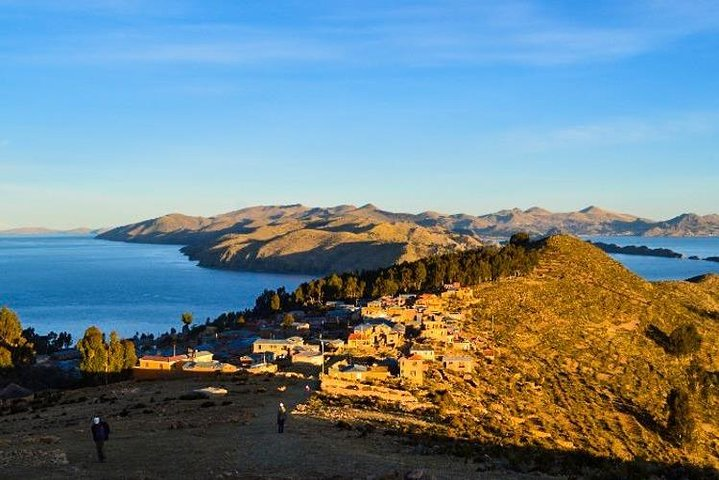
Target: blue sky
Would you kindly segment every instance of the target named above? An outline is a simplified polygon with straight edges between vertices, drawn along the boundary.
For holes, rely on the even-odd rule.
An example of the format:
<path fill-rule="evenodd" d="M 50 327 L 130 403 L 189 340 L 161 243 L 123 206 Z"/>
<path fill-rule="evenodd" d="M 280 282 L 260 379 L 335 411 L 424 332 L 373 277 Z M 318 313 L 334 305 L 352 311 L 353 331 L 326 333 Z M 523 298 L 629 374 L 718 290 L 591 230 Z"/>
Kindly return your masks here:
<path fill-rule="evenodd" d="M 539 206 L 562 212 L 593 205 L 663 219 L 683 212 L 712 213 L 719 209 L 719 2 L 712 1 L 421 1 L 266 1 L 0 0 L 0 227 L 39 225 L 58 227 L 118 225 L 171 212 L 208 215 L 257 204 L 301 203 L 320 206 L 373 203 L 389 210 L 485 213 L 505 208 Z"/>

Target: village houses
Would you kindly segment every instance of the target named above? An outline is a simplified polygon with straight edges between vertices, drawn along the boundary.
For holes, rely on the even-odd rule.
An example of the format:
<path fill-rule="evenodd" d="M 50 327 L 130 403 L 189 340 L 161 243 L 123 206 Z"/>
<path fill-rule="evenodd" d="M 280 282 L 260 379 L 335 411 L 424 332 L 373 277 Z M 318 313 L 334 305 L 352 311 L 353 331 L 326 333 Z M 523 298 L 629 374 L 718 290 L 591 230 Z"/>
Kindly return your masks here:
<path fill-rule="evenodd" d="M 415 354 L 408 357 L 402 357 L 399 361 L 401 379 L 415 385 L 421 385 L 424 381 L 424 373 L 427 368 L 425 363 L 425 359 L 420 356 Z"/>
<path fill-rule="evenodd" d="M 447 370 L 452 371 L 459 373 L 472 373 L 474 370 L 474 358 L 470 356 L 464 355 L 450 355 L 442 357 L 442 362 L 443 368 Z"/>
<path fill-rule="evenodd" d="M 292 351 L 295 347 L 304 346 L 304 340 L 300 337 L 291 337 L 286 339 L 257 339 L 252 345 L 252 353 L 272 353 L 276 356 L 283 355 L 290 355 Z"/>

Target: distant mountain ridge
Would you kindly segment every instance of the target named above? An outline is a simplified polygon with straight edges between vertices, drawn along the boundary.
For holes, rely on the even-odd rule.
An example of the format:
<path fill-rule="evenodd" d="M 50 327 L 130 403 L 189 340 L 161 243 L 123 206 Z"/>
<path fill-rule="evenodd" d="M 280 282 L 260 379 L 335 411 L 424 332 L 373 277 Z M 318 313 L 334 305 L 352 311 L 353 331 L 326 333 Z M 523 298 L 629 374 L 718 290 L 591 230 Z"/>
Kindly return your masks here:
<path fill-rule="evenodd" d="M 259 271 L 318 273 L 376 268 L 433 254 L 479 246 L 482 239 L 507 238 L 520 230 L 535 235 L 563 232 L 578 235 L 710 236 L 719 234 L 719 215 L 684 214 L 669 220 L 658 222 L 628 214 L 611 212 L 592 206 L 576 212 L 556 213 L 537 207 L 524 210 L 514 209 L 478 216 L 463 214 L 446 214 L 428 211 L 417 214 L 388 212 L 370 204 L 359 207 L 345 205 L 323 208 L 294 204 L 275 206 L 254 206 L 210 217 L 189 216 L 176 213 L 108 230 L 97 237 L 106 240 L 184 245 L 183 252 L 204 266 Z"/>
<path fill-rule="evenodd" d="M 97 235 L 105 231 L 107 229 L 94 229 L 81 227 L 72 229 L 54 229 L 43 227 L 18 227 L 16 228 L 12 228 L 0 230 L 0 235 L 81 235 Z"/>
<path fill-rule="evenodd" d="M 474 236 L 452 232 L 441 226 L 424 226 L 412 221 L 412 215 L 384 212 L 371 205 L 360 207 L 345 205 L 328 208 L 313 208 L 297 205 L 251 207 L 208 218 L 173 214 L 110 230 L 97 237 L 103 239 L 147 243 L 164 243 L 185 245 L 181 251 L 203 266 L 253 271 L 319 273 L 335 271 L 373 269 L 434 254 L 479 247 L 482 243 Z"/>

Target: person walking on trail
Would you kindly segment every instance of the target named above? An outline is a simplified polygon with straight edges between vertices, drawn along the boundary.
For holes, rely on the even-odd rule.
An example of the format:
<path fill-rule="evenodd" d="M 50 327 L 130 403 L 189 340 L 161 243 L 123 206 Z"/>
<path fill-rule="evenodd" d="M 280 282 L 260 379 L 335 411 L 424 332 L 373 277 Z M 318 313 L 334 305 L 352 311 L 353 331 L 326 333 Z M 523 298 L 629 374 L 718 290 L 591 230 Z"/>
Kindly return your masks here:
<path fill-rule="evenodd" d="M 110 429 L 108 423 L 98 417 L 94 417 L 91 427 L 92 438 L 95 443 L 98 457 L 99 462 L 105 462 L 105 457 L 103 449 L 105 443 L 109 438 Z"/>
<path fill-rule="evenodd" d="M 278 433 L 283 433 L 284 431 L 284 426 L 287 416 L 286 408 L 282 402 L 280 402 L 278 408 L 277 417 Z"/>

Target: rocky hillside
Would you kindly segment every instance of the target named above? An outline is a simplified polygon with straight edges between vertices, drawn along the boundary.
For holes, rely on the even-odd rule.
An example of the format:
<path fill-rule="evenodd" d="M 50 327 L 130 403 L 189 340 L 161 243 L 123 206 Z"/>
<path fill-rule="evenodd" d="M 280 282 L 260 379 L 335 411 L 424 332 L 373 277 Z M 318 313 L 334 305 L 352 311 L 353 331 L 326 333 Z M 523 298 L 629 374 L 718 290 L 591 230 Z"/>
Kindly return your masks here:
<path fill-rule="evenodd" d="M 184 244 L 183 252 L 203 266 L 258 271 L 316 273 L 377 268 L 434 254 L 477 247 L 481 244 L 475 236 L 453 233 L 440 226 L 422 226 L 410 221 L 407 216 L 383 212 L 372 206 L 361 207 L 341 206 L 324 209 L 291 205 L 276 207 L 253 207 L 210 218 L 192 217 L 174 214 L 112 230 L 98 236 L 104 239 L 140 242 Z"/>
<path fill-rule="evenodd" d="M 97 237 L 109 240 L 149 243 L 166 243 L 186 245 L 184 252 L 204 266 L 264 271 L 318 273 L 379 267 L 432 254 L 478 246 L 480 238 L 507 238 L 518 231 L 526 231 L 536 236 L 558 231 L 585 235 L 719 235 L 719 215 L 684 215 L 665 222 L 655 222 L 630 215 L 610 212 L 594 207 L 568 213 L 553 213 L 536 207 L 525 210 L 514 209 L 481 216 L 459 214 L 449 215 L 432 212 L 413 214 L 387 212 L 372 205 L 360 207 L 345 205 L 327 208 L 312 208 L 299 205 L 251 207 L 207 218 L 173 214 L 109 230 Z"/>
<path fill-rule="evenodd" d="M 416 216 L 416 221 L 423 225 L 440 225 L 456 232 L 466 232 L 486 237 L 508 237 L 520 230 L 536 235 L 561 232 L 577 235 L 631 235 L 654 236 L 706 236 L 719 235 L 719 215 L 700 216 L 695 214 L 684 214 L 666 221 L 654 221 L 627 214 L 607 211 L 597 207 L 591 206 L 576 212 L 560 213 L 552 212 L 536 207 L 525 210 L 518 209 L 504 210 L 494 213 L 480 216 L 462 215 L 445 215 L 434 212 L 425 212 Z"/>
<path fill-rule="evenodd" d="M 705 478 L 714 478 L 719 467 L 719 404 L 717 378 L 719 367 L 719 276 L 709 275 L 687 281 L 651 283 L 642 280 L 595 247 L 570 236 L 551 236 L 541 248 L 539 264 L 529 276 L 483 283 L 475 287 L 475 299 L 457 307 L 465 314 L 463 329 L 481 348 L 473 352 L 478 366 L 472 377 L 461 377 L 433 367 L 424 386 L 412 392 L 421 401 L 431 402 L 437 407 L 421 413 L 395 412 L 382 421 L 398 429 L 413 431 L 425 436 L 467 440 L 471 447 L 467 454 L 481 458 L 484 451 L 493 455 L 500 451 L 523 471 L 590 472 L 593 465 L 608 475 L 590 478 L 649 478 L 653 472 L 678 462 L 709 469 Z M 672 436 L 667 398 L 674 387 L 689 392 L 689 403 L 695 426 L 694 439 L 680 446 Z M 386 406 L 354 404 L 351 409 L 327 397 L 315 407 L 325 415 L 371 422 Z M 694 325 L 703 339 L 696 353 L 674 353 L 666 337 L 681 325 Z M 493 360 L 484 356 L 487 351 L 494 354 Z"/>

